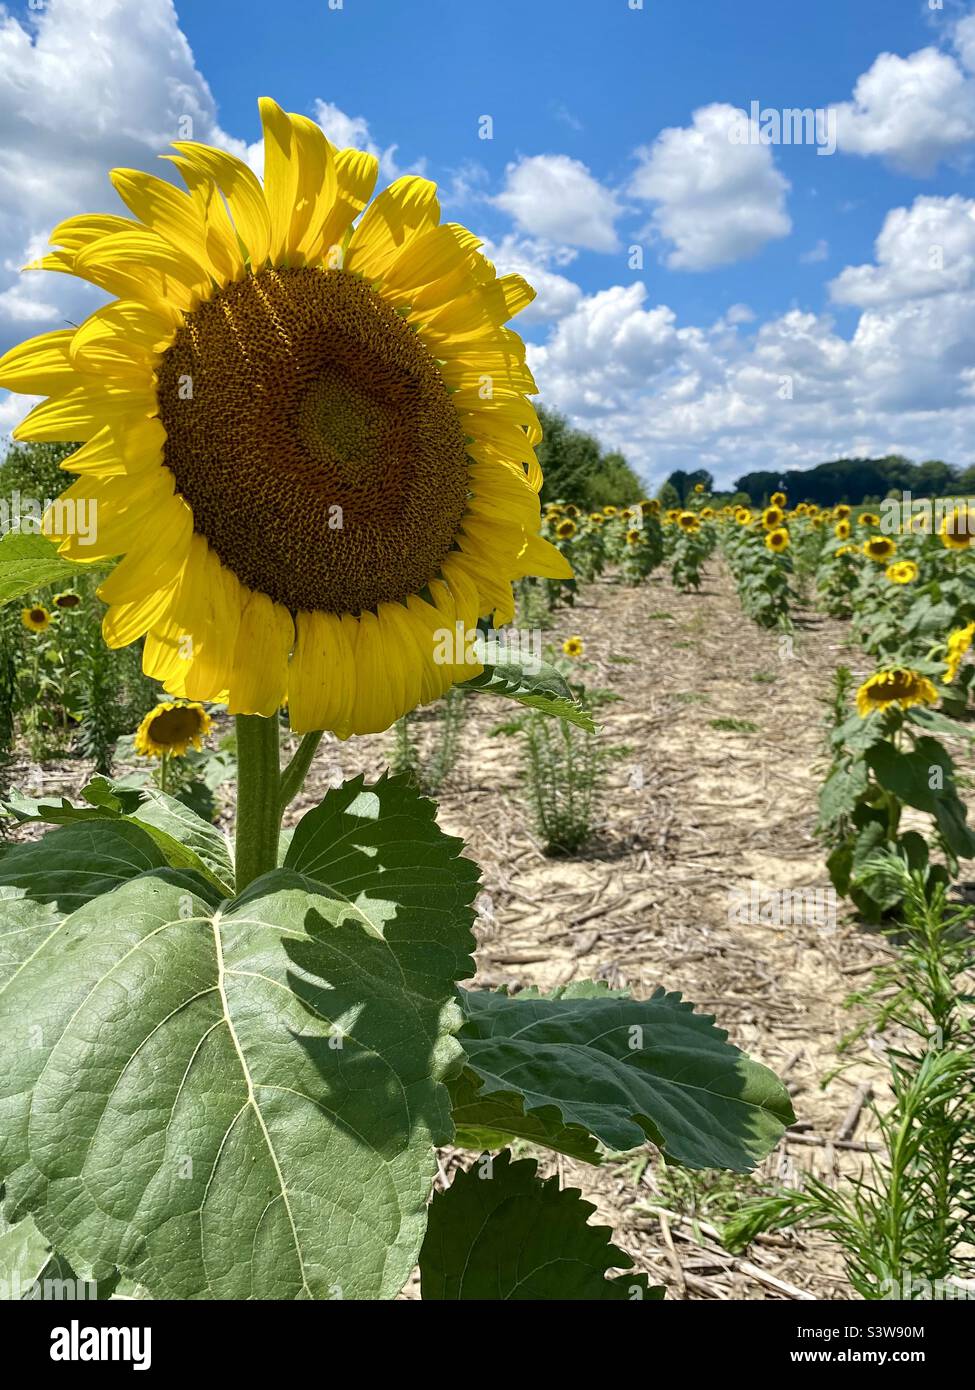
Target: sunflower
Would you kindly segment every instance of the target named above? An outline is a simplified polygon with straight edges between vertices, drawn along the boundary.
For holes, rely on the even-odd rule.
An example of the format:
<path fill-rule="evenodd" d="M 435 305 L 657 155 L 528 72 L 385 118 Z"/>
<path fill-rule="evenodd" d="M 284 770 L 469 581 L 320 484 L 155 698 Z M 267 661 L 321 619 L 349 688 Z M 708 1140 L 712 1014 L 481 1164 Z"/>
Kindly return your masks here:
<path fill-rule="evenodd" d="M 714 517 L 714 510 L 709 506 L 704 506 L 700 512 L 700 517 L 703 519 L 710 519 Z"/>
<path fill-rule="evenodd" d="M 833 517 L 837 520 L 844 520 L 850 518 L 852 508 L 846 504 L 839 504 L 833 508 Z"/>
<path fill-rule="evenodd" d="M 896 551 L 896 544 L 891 538 L 884 536 L 874 536 L 865 541 L 862 547 L 863 553 L 873 560 L 879 563 L 888 560 Z"/>
<path fill-rule="evenodd" d="M 780 527 L 768 532 L 765 537 L 765 546 L 770 550 L 776 552 L 781 552 L 788 548 L 790 541 L 788 530 L 784 527 Z"/>
<path fill-rule="evenodd" d="M 943 545 L 951 549 L 964 549 L 969 546 L 975 533 L 975 512 L 966 507 L 964 508 L 954 508 L 943 520 L 939 532 Z"/>
<path fill-rule="evenodd" d="M 935 704 L 938 699 L 937 691 L 931 681 L 912 670 L 901 668 L 878 671 L 859 687 L 856 697 L 857 710 L 861 717 L 866 717 L 874 711 L 883 711 L 895 702 L 903 708 L 917 704 Z"/>
<path fill-rule="evenodd" d="M 579 508 L 573 504 L 566 504 L 564 511 L 566 516 L 572 519 L 576 519 L 579 515 Z"/>
<path fill-rule="evenodd" d="M 481 668 L 441 663 L 439 633 L 489 617 L 498 626 L 514 617 L 512 581 L 527 575 L 569 579 L 571 566 L 539 533 L 540 471 L 532 448 L 541 438 L 523 342 L 504 325 L 534 297 L 520 275 L 497 276 L 470 231 L 441 222 L 435 184 L 414 175 L 401 177 L 369 204 L 379 165 L 370 153 L 334 149 L 316 124 L 263 98 L 264 181 L 226 151 L 179 141 L 171 158 L 189 191 L 135 170 L 115 170 L 112 183 L 133 216 L 71 217 L 51 233 L 56 249 L 35 266 L 74 274 L 116 297 L 80 325 L 32 339 L 0 360 L 0 386 L 48 396 L 15 431 L 20 440 L 83 440 L 65 466 L 80 476 L 64 497 L 97 505 L 98 539 L 87 546 L 60 528 L 69 508 L 49 511 L 45 524 L 67 558 L 98 560 L 124 556 L 98 590 L 107 605 L 103 634 L 115 648 L 145 637 L 144 670 L 178 698 L 226 701 L 231 713 L 271 715 L 287 700 L 295 731 L 376 732 Z"/>
<path fill-rule="evenodd" d="M 567 517 L 558 523 L 556 530 L 557 537 L 561 540 L 568 540 L 576 536 L 577 528 L 575 521 Z"/>
<path fill-rule="evenodd" d="M 680 528 L 688 533 L 697 531 L 699 528 L 699 520 L 695 513 L 688 511 L 682 511 L 677 518 L 677 523 Z"/>
<path fill-rule="evenodd" d="M 571 658 L 575 659 L 583 655 L 584 649 L 584 644 L 583 639 L 579 636 L 573 636 L 566 639 L 562 645 L 562 650 L 565 655 Z"/>
<path fill-rule="evenodd" d="M 55 607 L 61 610 L 68 610 L 76 608 L 80 606 L 82 602 L 81 596 L 73 591 L 65 591 L 55 596 L 53 602 Z"/>
<path fill-rule="evenodd" d="M 975 623 L 970 623 L 964 628 L 953 631 L 947 639 L 946 670 L 943 683 L 947 685 L 951 684 L 956 680 L 959 668 L 965 655 L 970 649 L 975 631 Z"/>
<path fill-rule="evenodd" d="M 145 758 L 161 758 L 165 756 L 183 757 L 191 745 L 198 750 L 202 750 L 202 739 L 210 732 L 212 721 L 201 704 L 193 702 L 165 702 L 159 704 L 142 719 L 134 739 L 136 752 Z"/>
<path fill-rule="evenodd" d="M 780 491 L 775 491 L 770 498 L 770 506 L 775 507 L 781 510 L 785 508 L 787 502 L 786 495 Z"/>
<path fill-rule="evenodd" d="M 644 499 L 638 504 L 645 515 L 650 514 L 657 514 L 660 510 L 660 502 L 656 499 Z"/>
<path fill-rule="evenodd" d="M 880 518 L 876 514 L 868 512 L 863 512 L 857 519 L 857 525 L 864 527 L 875 527 L 879 525 Z"/>
<path fill-rule="evenodd" d="M 681 514 L 680 509 L 670 509 L 665 512 L 665 516 L 664 518 L 667 523 L 676 523 Z"/>
<path fill-rule="evenodd" d="M 905 560 L 903 561 L 895 562 L 887 567 L 886 576 L 891 582 L 902 585 L 912 583 L 918 576 L 919 570 L 915 561 Z"/>
<path fill-rule="evenodd" d="M 851 531 L 851 525 L 849 520 L 842 519 L 834 525 L 834 533 L 837 539 L 844 540 L 849 538 Z"/>
<path fill-rule="evenodd" d="M 744 526 L 750 524 L 752 520 L 752 512 L 747 508 L 741 507 L 734 512 L 735 519 L 738 524 Z"/>
<path fill-rule="evenodd" d="M 612 518 L 616 516 L 618 512 L 617 506 L 607 505 L 603 509 L 603 515 L 607 518 Z"/>
<path fill-rule="evenodd" d="M 599 527 L 604 524 L 605 519 L 601 513 L 591 513 L 589 520 L 594 526 Z"/>
<path fill-rule="evenodd" d="M 694 493 L 699 495 L 704 493 L 705 489 L 704 484 L 700 483 L 696 483 L 693 488 Z"/>
<path fill-rule="evenodd" d="M 22 610 L 21 619 L 23 626 L 32 632 L 37 633 L 45 631 L 52 623 L 52 615 L 43 605 L 36 605 Z"/>
<path fill-rule="evenodd" d="M 784 512 L 778 505 L 770 505 L 763 510 L 762 515 L 762 523 L 766 530 L 773 530 L 781 526 L 784 520 Z"/>
<path fill-rule="evenodd" d="M 627 544 L 634 547 L 640 544 L 643 538 L 643 532 L 638 528 L 632 528 L 627 532 L 626 539 Z"/>
<path fill-rule="evenodd" d="M 837 549 L 836 554 L 836 558 L 846 555 L 850 555 L 858 553 L 855 546 L 847 545 Z"/>

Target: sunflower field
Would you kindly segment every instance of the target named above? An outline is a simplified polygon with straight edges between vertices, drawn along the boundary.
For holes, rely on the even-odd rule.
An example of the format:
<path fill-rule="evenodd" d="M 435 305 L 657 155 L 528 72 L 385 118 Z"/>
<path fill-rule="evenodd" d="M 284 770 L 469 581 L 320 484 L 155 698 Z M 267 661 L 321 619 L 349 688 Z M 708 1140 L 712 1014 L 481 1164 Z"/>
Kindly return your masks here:
<path fill-rule="evenodd" d="M 597 510 L 542 495 L 536 384 L 513 321 L 535 295 L 520 274 L 499 275 L 472 230 L 443 218 L 435 184 L 409 173 L 377 192 L 377 155 L 331 144 L 318 124 L 263 98 L 264 178 L 227 150 L 182 139 L 166 154 L 184 186 L 134 168 L 110 171 L 125 214 L 77 214 L 58 225 L 34 268 L 83 280 L 108 296 L 84 321 L 21 342 L 0 359 L 0 387 L 39 399 L 14 432 L 20 496 L 42 491 L 46 507 L 0 539 L 0 1185 L 0 1277 L 10 1299 L 56 1276 L 102 1300 L 775 1300 L 923 1298 L 934 1282 L 972 1289 L 975 1182 L 969 821 L 975 509 L 918 517 L 769 496 L 759 509 L 693 487 L 680 502 L 623 496 Z"/>

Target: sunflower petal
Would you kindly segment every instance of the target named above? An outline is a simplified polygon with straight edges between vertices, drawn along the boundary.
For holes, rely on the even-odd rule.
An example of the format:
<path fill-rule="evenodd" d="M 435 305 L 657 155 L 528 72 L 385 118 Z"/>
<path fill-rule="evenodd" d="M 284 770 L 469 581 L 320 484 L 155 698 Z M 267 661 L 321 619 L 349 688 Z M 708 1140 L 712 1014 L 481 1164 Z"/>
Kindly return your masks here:
<path fill-rule="evenodd" d="M 351 237 L 344 262 L 346 269 L 371 281 L 378 281 L 420 233 L 438 224 L 440 212 L 435 183 L 409 174 L 395 181 L 371 203 Z"/>

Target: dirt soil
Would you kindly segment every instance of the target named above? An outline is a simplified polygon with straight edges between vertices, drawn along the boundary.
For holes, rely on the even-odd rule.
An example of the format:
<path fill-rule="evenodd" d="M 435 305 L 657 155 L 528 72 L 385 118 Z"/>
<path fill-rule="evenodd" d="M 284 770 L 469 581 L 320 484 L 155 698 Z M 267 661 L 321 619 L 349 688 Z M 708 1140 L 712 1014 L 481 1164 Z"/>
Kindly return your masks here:
<path fill-rule="evenodd" d="M 865 1109 L 852 1135 L 843 1122 L 870 1072 L 856 1065 L 820 1085 L 837 1063 L 837 1045 L 855 1019 L 842 1002 L 886 953 L 885 943 L 856 922 L 841 900 L 834 922 L 780 926 L 741 924 L 729 915 L 729 895 L 756 882 L 769 889 L 827 889 L 822 847 L 814 837 L 816 799 L 824 762 L 823 721 L 835 666 L 861 664 L 844 625 L 802 609 L 794 638 L 761 631 L 743 617 L 729 574 L 714 560 L 699 594 L 680 595 L 663 576 L 631 589 L 607 579 L 583 588 L 574 608 L 557 610 L 546 641 L 583 636 L 586 685 L 611 689 L 621 698 L 599 711 L 605 740 L 627 750 L 613 765 L 599 825 L 588 848 L 572 858 L 546 858 L 520 794 L 518 739 L 492 734 L 514 707 L 491 697 L 470 698 L 461 759 L 439 794 L 441 825 L 462 838 L 484 874 L 478 916 L 477 986 L 548 987 L 598 977 L 644 998 L 658 985 L 681 992 L 728 1031 L 732 1041 L 785 1078 L 799 1122 L 753 1179 L 692 1175 L 666 1167 L 653 1151 L 608 1161 L 600 1169 L 539 1153 L 542 1169 L 581 1189 L 639 1269 L 677 1298 L 849 1298 L 836 1249 L 818 1236 L 765 1236 L 738 1260 L 724 1252 L 714 1230 L 745 1193 L 813 1171 L 828 1180 L 865 1162 L 870 1120 Z M 334 783 L 363 770 L 376 776 L 385 768 L 391 744 L 389 735 L 339 742 L 328 735 L 288 820 L 294 821 Z M 77 791 L 83 770 L 76 763 L 12 768 L 11 782 L 38 791 Z M 432 715 L 416 721 L 421 746 L 434 735 Z M 442 1173 L 471 1156 L 443 1151 Z"/>

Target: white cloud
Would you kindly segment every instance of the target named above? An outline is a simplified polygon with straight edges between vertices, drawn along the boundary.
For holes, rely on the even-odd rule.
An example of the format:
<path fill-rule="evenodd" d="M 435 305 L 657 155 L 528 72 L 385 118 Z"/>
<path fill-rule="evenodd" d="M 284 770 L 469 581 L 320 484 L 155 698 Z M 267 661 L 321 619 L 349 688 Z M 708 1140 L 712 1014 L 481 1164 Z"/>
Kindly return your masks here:
<path fill-rule="evenodd" d="M 706 464 L 723 484 L 754 468 L 800 468 L 843 455 L 897 452 L 964 463 L 973 461 L 975 432 L 975 203 L 962 198 L 918 199 L 912 207 L 889 214 L 877 239 L 875 263 L 846 269 L 833 283 L 835 298 L 862 310 L 851 333 L 842 334 L 829 316 L 793 309 L 753 329 L 746 314 L 729 310 L 707 329 L 683 327 L 667 305 L 650 306 L 642 283 L 615 287 L 584 298 L 528 356 L 544 399 L 615 447 L 621 447 L 650 485 L 658 484 L 673 467 Z M 921 255 L 934 233 L 943 239 L 952 273 L 932 278 Z"/>
<path fill-rule="evenodd" d="M 975 11 L 957 23 L 953 37 L 954 44 L 963 65 L 970 72 L 975 73 Z"/>
<path fill-rule="evenodd" d="M 956 195 L 949 197 L 918 197 L 910 208 L 895 208 L 888 213 L 875 244 L 875 263 L 848 267 L 829 285 L 834 302 L 869 308 L 954 292 L 975 289 L 975 201 Z"/>
<path fill-rule="evenodd" d="M 868 71 L 857 80 L 852 99 L 835 107 L 838 148 L 844 152 L 885 158 L 895 169 L 918 175 L 930 175 L 941 161 L 958 160 L 975 141 L 975 79 L 967 75 L 955 58 L 931 46 L 904 57 L 889 53 L 881 53 Z M 968 66 L 975 47 L 975 35 L 966 20 L 956 31 L 956 41 Z"/>
<path fill-rule="evenodd" d="M 507 166 L 505 189 L 491 201 L 511 216 L 520 230 L 531 236 L 601 252 L 613 252 L 619 245 L 614 223 L 622 210 L 614 194 L 598 182 L 583 163 L 564 155 L 541 155 L 523 158 Z"/>
<path fill-rule="evenodd" d="M 804 264 L 814 264 L 822 262 L 828 259 L 829 255 L 829 244 L 827 240 L 821 238 L 816 243 L 814 247 L 800 255 L 800 262 Z"/>
<path fill-rule="evenodd" d="M 755 143 L 733 143 L 732 131 L 742 129 L 743 114 L 729 105 L 718 103 L 695 110 L 690 127 L 664 129 L 652 145 L 638 151 L 639 164 L 628 190 L 633 196 L 655 203 L 650 231 L 673 245 L 664 262 L 670 269 L 703 270 L 752 257 L 770 240 L 786 236 L 792 228 L 785 204 L 789 183 L 775 167 L 770 146 Z"/>

